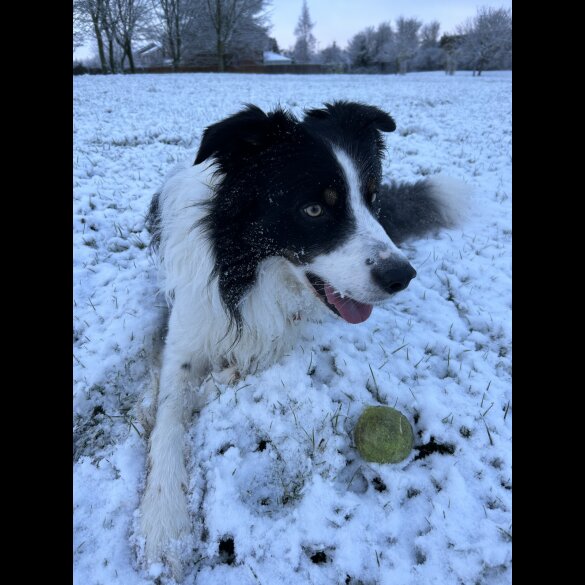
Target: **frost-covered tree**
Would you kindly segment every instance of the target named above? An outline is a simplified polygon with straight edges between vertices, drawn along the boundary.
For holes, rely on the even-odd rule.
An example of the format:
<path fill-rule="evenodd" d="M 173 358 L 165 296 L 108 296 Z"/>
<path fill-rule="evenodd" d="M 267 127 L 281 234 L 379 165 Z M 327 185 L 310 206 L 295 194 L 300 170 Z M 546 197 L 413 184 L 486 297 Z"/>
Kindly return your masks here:
<path fill-rule="evenodd" d="M 460 50 L 461 56 L 472 69 L 474 74 L 481 75 L 483 70 L 511 66 L 512 42 L 512 15 L 510 9 L 486 7 L 481 7 L 475 16 L 458 28 L 458 32 L 462 35 L 463 39 Z"/>
<path fill-rule="evenodd" d="M 438 21 L 433 21 L 422 26 L 419 36 L 420 42 L 419 48 L 413 61 L 413 65 L 416 70 L 423 71 L 430 71 L 440 69 L 445 65 L 445 53 L 439 44 L 439 35 L 440 25 Z"/>
<path fill-rule="evenodd" d="M 369 70 L 376 62 L 376 54 L 377 48 L 375 27 L 369 27 L 357 33 L 349 42 L 347 50 L 352 68 L 359 70 Z"/>
<path fill-rule="evenodd" d="M 395 42 L 396 52 L 396 56 L 399 73 L 404 75 L 407 71 L 409 61 L 413 59 L 417 52 L 419 45 L 418 33 L 423 23 L 415 18 L 409 18 L 399 17 L 396 22 Z"/>
<path fill-rule="evenodd" d="M 438 46 L 439 41 L 439 37 L 440 23 L 437 21 L 433 21 L 429 23 L 424 25 L 423 25 L 420 31 L 420 42 L 421 48 L 432 48 Z"/>
<path fill-rule="evenodd" d="M 391 72 L 395 70 L 396 56 L 396 45 L 395 34 L 390 23 L 388 22 L 379 24 L 377 30 L 373 27 L 368 27 L 355 35 L 349 42 L 347 51 L 349 55 L 351 64 L 354 69 L 364 71 L 380 71 Z"/>
<path fill-rule="evenodd" d="M 293 57 L 296 63 L 310 63 L 314 58 L 316 46 L 316 39 L 312 33 L 315 23 L 311 21 L 309 11 L 306 0 L 304 0 L 302 10 L 295 30 L 296 42 L 293 51 Z"/>
<path fill-rule="evenodd" d="M 267 48 L 266 50 L 279 54 L 281 53 L 281 50 L 275 37 L 269 37 L 268 40 L 267 44 Z"/>
<path fill-rule="evenodd" d="M 382 71 L 391 71 L 396 60 L 396 44 L 394 32 L 389 22 L 379 24 L 374 37 L 374 60 L 379 66 Z"/>
<path fill-rule="evenodd" d="M 267 33 L 268 27 L 265 15 L 263 13 L 257 18 L 250 16 L 246 16 L 241 22 L 234 32 L 232 39 L 228 47 L 232 56 L 234 63 L 244 60 L 251 60 L 261 58 L 261 53 L 266 50 L 269 50 L 271 43 Z"/>
<path fill-rule="evenodd" d="M 321 50 L 317 57 L 318 62 L 331 68 L 337 71 L 341 71 L 348 64 L 349 60 L 347 53 L 337 45 L 335 41 L 332 44 Z"/>
<path fill-rule="evenodd" d="M 463 38 L 461 35 L 450 35 L 444 34 L 439 41 L 439 45 L 444 54 L 445 61 L 444 62 L 445 73 L 449 75 L 454 75 L 458 62 L 458 54 Z"/>
<path fill-rule="evenodd" d="M 225 71 L 228 53 L 248 51 L 252 48 L 264 50 L 268 41 L 265 11 L 269 4 L 268 0 L 196 0 L 197 6 L 195 24 L 190 41 L 192 51 L 210 51 L 216 54 L 218 71 Z"/>

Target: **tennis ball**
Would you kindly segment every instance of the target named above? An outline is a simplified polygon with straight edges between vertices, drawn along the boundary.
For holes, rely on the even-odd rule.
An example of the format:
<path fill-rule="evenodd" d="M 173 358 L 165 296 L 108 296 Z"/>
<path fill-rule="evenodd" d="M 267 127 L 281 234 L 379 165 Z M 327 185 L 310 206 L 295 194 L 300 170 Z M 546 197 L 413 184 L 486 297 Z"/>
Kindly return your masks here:
<path fill-rule="evenodd" d="M 384 406 L 366 407 L 358 420 L 354 432 L 354 440 L 358 451 L 365 461 L 380 463 L 396 463 L 405 459 L 410 453 L 413 447 L 414 436 L 412 428 L 406 417 L 396 409 Z"/>

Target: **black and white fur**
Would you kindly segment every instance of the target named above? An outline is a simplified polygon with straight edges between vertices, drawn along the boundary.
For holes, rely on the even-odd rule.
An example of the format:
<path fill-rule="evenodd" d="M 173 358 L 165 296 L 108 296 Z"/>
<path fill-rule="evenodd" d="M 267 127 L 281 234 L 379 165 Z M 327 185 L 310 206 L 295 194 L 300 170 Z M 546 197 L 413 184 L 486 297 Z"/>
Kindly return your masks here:
<path fill-rule="evenodd" d="M 192 398 L 198 394 L 203 380 L 212 371 L 228 382 L 252 370 L 269 367 L 291 347 L 306 320 L 321 320 L 333 314 L 354 324 L 366 320 L 373 307 L 407 286 L 416 273 L 396 244 L 435 229 L 455 225 L 464 206 L 461 185 L 436 177 L 412 184 L 381 185 L 381 163 L 384 147 L 382 133 L 395 131 L 394 119 L 376 107 L 341 101 L 307 112 L 301 121 L 281 109 L 266 114 L 254 105 L 206 129 L 195 162 L 175 167 L 153 199 L 148 218 L 160 264 L 163 287 L 170 309 L 167 338 L 162 357 L 155 424 L 150 439 L 148 479 L 141 507 L 141 530 L 146 540 L 146 555 L 149 561 L 165 560 L 178 580 L 181 576 L 181 544 L 190 541 L 191 527 L 186 498 L 187 475 L 184 458 L 184 436 Z"/>

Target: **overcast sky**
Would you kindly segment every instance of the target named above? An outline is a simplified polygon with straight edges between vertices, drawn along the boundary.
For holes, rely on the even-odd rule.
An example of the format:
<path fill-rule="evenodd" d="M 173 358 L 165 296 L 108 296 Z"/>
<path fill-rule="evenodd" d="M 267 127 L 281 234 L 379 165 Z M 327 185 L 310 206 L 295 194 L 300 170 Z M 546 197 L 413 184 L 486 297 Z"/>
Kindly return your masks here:
<path fill-rule="evenodd" d="M 456 26 L 475 14 L 478 6 L 488 6 L 510 8 L 512 0 L 324 0 L 307 0 L 311 18 L 315 25 L 313 33 L 317 40 L 319 49 L 323 49 L 335 40 L 340 47 L 345 48 L 350 38 L 367 26 L 375 26 L 384 21 L 395 21 L 398 16 L 416 17 L 426 23 L 437 19 L 441 25 L 440 33 L 454 32 Z M 301 12 L 303 0 L 272 0 L 269 18 L 273 26 L 269 34 L 276 38 L 281 50 L 291 48 L 295 41 L 294 30 Z M 95 52 L 86 46 L 74 52 L 74 58 L 85 59 Z"/>
<path fill-rule="evenodd" d="M 512 0 L 336 0 L 307 0 L 310 16 L 315 25 L 313 33 L 318 42 L 318 48 L 322 49 L 335 40 L 340 47 L 345 47 L 350 38 L 367 26 L 375 26 L 384 21 L 395 21 L 398 16 L 416 17 L 426 23 L 437 19 L 441 25 L 440 33 L 454 32 L 456 26 L 475 14 L 478 6 L 488 6 L 510 8 Z M 271 21 L 273 25 L 270 35 L 276 38 L 281 49 L 287 49 L 293 46 L 295 41 L 294 30 L 301 12 L 303 0 L 272 0 Z"/>

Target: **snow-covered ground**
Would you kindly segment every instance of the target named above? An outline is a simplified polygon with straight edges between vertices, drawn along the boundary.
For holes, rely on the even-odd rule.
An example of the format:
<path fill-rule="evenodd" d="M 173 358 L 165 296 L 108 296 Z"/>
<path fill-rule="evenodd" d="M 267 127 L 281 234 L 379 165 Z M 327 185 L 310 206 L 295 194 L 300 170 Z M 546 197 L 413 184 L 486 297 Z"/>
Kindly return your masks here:
<path fill-rule="evenodd" d="M 300 344 L 270 369 L 247 376 L 234 387 L 217 385 L 189 434 L 190 507 L 198 545 L 184 583 L 203 585 L 347 584 L 356 585 L 499 585 L 511 582 L 511 74 L 491 71 L 475 79 L 470 73 L 423 73 L 404 76 L 304 76 L 195 74 L 79 77 L 74 80 L 74 577 L 76 585 L 139 585 L 157 583 L 157 566 L 148 572 L 137 564 L 135 526 L 145 475 L 145 440 L 136 405 L 150 381 L 150 364 L 160 339 L 163 299 L 156 295 L 155 275 L 148 253 L 144 218 L 151 197 L 174 162 L 194 158 L 204 128 L 250 102 L 269 109 L 280 103 L 296 113 L 334 99 L 358 100 L 382 107 L 396 119 L 398 130 L 387 136 L 388 155 L 383 167 L 386 179 L 413 180 L 440 172 L 462 179 L 475 187 L 473 214 L 464 227 L 403 246 L 418 274 L 410 286 L 359 326 L 336 320 L 312 326 Z M 352 444 L 352 428 L 365 405 L 394 405 L 412 421 L 418 449 L 401 465 L 368 464 L 359 458 Z"/>

